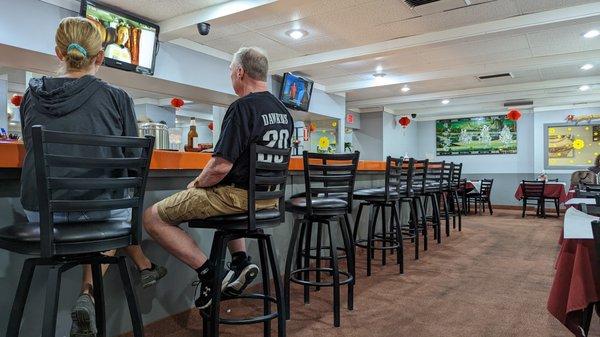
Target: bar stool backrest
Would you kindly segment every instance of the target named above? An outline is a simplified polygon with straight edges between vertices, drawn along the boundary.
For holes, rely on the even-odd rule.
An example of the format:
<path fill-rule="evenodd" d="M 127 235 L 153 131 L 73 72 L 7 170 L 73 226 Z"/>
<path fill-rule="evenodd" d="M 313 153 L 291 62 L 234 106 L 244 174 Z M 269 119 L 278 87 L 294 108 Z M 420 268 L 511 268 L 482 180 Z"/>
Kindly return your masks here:
<path fill-rule="evenodd" d="M 483 195 L 489 197 L 491 193 L 493 182 L 495 180 L 491 179 L 482 179 L 481 184 L 480 192 L 482 196 Z"/>
<path fill-rule="evenodd" d="M 444 162 L 443 181 L 443 190 L 446 191 L 450 191 L 452 186 L 452 179 L 454 168 L 454 163 L 450 162 Z"/>
<path fill-rule="evenodd" d="M 428 165 L 426 177 L 426 186 L 429 191 L 437 190 L 442 193 L 444 186 L 443 181 L 444 177 L 445 161 L 439 162 L 429 162 Z"/>
<path fill-rule="evenodd" d="M 392 192 L 401 193 L 402 177 L 402 170 L 403 158 L 394 158 L 389 155 L 386 159 L 385 185 L 385 201 L 390 201 Z"/>
<path fill-rule="evenodd" d="M 401 182 L 400 191 L 401 195 L 407 195 L 412 192 L 414 175 L 414 159 L 405 157 L 402 163 L 401 178 Z"/>
<path fill-rule="evenodd" d="M 457 164 L 453 163 L 452 183 L 452 189 L 453 191 L 457 191 L 460 187 L 460 185 L 462 169 L 463 164 L 461 163 Z"/>
<path fill-rule="evenodd" d="M 304 174 L 307 203 L 307 211 L 309 215 L 313 215 L 312 208 L 312 198 L 319 195 L 322 195 L 327 198 L 336 198 L 346 200 L 348 204 L 348 212 L 351 211 L 352 200 L 356 175 L 360 153 L 356 151 L 350 154 L 328 154 L 312 153 L 303 151 Z"/>
<path fill-rule="evenodd" d="M 248 199 L 248 230 L 252 231 L 256 229 L 256 201 L 278 199 L 278 205 L 280 217 L 279 220 L 280 223 L 285 221 L 285 193 L 291 153 L 291 148 L 283 149 L 273 148 L 252 143 L 250 147 Z"/>
<path fill-rule="evenodd" d="M 416 194 L 425 194 L 426 192 L 427 173 L 428 171 L 429 159 L 423 160 L 415 160 L 414 163 L 413 189 Z"/>
<path fill-rule="evenodd" d="M 529 198 L 533 197 L 535 198 L 539 198 L 543 197 L 545 189 L 545 181 L 533 181 L 523 180 L 521 184 L 522 191 L 524 197 Z"/>
<path fill-rule="evenodd" d="M 31 128 L 38 190 L 40 225 L 40 245 L 42 257 L 52 257 L 55 253 L 53 214 L 57 212 L 107 211 L 132 208 L 131 230 L 130 228 L 131 244 L 138 244 L 142 237 L 141 223 L 146 182 L 154 143 L 154 137 L 146 136 L 146 138 L 97 135 L 51 131 L 44 130 L 43 126 L 37 125 Z M 70 146 L 101 147 L 112 149 L 122 148 L 127 151 L 105 151 L 115 156 L 106 158 L 70 156 L 64 153 L 64 147 L 56 148 L 56 143 Z M 63 196 L 59 199 L 55 198 L 54 191 L 63 191 L 102 190 L 113 193 L 114 198 L 101 200 L 67 199 Z M 60 174 L 63 167 L 86 169 L 109 173 L 113 178 L 68 177 Z M 131 155 L 124 158 L 123 152 Z M 128 195 L 131 189 L 133 194 Z"/>

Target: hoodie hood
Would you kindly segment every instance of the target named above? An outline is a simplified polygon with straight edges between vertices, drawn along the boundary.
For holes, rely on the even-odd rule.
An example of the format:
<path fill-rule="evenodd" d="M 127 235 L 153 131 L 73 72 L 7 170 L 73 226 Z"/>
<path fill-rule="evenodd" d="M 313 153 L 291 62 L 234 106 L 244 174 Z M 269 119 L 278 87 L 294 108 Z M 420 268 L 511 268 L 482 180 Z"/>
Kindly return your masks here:
<path fill-rule="evenodd" d="M 90 75 L 86 75 L 80 78 L 56 78 L 50 77 L 34 78 L 29 81 L 29 89 L 34 102 L 39 108 L 38 110 L 42 113 L 57 117 L 66 115 L 78 109 L 102 87 L 102 80 Z"/>

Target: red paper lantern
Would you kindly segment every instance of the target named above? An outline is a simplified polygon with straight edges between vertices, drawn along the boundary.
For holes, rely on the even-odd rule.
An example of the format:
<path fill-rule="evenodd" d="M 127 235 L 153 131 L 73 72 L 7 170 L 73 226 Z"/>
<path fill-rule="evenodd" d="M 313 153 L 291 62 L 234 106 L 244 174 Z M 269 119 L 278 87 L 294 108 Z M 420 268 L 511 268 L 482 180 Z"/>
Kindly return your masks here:
<path fill-rule="evenodd" d="M 506 118 L 512 121 L 516 121 L 521 118 L 522 115 L 520 111 L 516 110 L 511 110 L 507 113 Z"/>
<path fill-rule="evenodd" d="M 409 125 L 411 121 L 409 117 L 404 116 L 400 118 L 398 123 L 404 128 L 405 128 Z"/>
<path fill-rule="evenodd" d="M 22 95 L 14 94 L 11 98 L 11 102 L 14 106 L 19 107 L 21 105 L 23 97 Z"/>
<path fill-rule="evenodd" d="M 214 124 L 212 121 L 208 123 L 208 127 L 211 132 L 214 130 Z"/>
<path fill-rule="evenodd" d="M 309 132 L 312 133 L 316 131 L 317 129 L 316 124 L 312 123 L 310 123 L 309 128 Z"/>
<path fill-rule="evenodd" d="M 170 105 L 176 109 L 180 109 L 184 104 L 184 103 L 183 99 L 175 97 L 175 98 L 172 99 L 170 103 L 172 104 Z"/>

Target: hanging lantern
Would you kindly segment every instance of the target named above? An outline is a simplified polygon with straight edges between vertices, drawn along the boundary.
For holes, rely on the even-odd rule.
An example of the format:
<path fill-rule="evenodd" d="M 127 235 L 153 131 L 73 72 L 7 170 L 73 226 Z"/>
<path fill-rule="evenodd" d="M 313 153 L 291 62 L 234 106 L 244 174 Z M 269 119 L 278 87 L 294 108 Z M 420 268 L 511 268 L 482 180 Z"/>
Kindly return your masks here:
<path fill-rule="evenodd" d="M 212 121 L 208 123 L 208 129 L 212 132 L 214 129 L 214 124 Z"/>
<path fill-rule="evenodd" d="M 309 132 L 312 133 L 316 131 L 317 129 L 316 124 L 314 123 L 310 123 L 309 128 Z"/>
<path fill-rule="evenodd" d="M 176 97 L 174 98 L 172 98 L 170 103 L 172 107 L 178 110 L 184 105 L 184 103 L 183 99 Z"/>
<path fill-rule="evenodd" d="M 512 121 L 516 121 L 521 118 L 522 115 L 520 111 L 514 109 L 512 110 L 511 110 L 507 113 L 506 118 Z"/>
<path fill-rule="evenodd" d="M 21 105 L 23 97 L 22 95 L 14 94 L 11 98 L 11 102 L 14 106 L 19 107 Z"/>
<path fill-rule="evenodd" d="M 406 128 L 410 123 L 411 122 L 410 118 L 404 116 L 400 118 L 398 122 L 403 128 Z"/>

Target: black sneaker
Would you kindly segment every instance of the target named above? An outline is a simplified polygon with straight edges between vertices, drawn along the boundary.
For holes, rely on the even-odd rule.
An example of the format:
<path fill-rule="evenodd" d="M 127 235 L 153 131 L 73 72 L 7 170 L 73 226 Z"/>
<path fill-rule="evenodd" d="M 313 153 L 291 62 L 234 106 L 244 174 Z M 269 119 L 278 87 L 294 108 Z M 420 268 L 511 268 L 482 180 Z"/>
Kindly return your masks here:
<path fill-rule="evenodd" d="M 70 337 L 95 337 L 97 333 L 95 307 L 91 296 L 87 294 L 81 294 L 77 300 L 71 311 L 72 325 L 70 332 Z"/>
<path fill-rule="evenodd" d="M 212 301 L 212 293 L 211 284 L 212 282 L 211 277 L 206 277 L 193 282 L 192 285 L 196 287 L 195 294 L 196 299 L 195 302 L 195 306 L 199 309 L 205 309 L 209 307 Z M 221 292 L 223 293 L 227 286 L 230 280 L 231 274 L 229 273 L 223 273 L 224 276 L 221 283 Z"/>
<path fill-rule="evenodd" d="M 249 256 L 245 259 L 236 263 L 231 263 L 229 266 L 229 271 L 226 276 L 226 279 L 229 279 L 228 283 L 223 291 L 226 295 L 231 296 L 237 296 L 241 295 L 248 285 L 250 285 L 258 275 L 260 269 L 257 265 L 251 262 L 251 258 Z"/>

